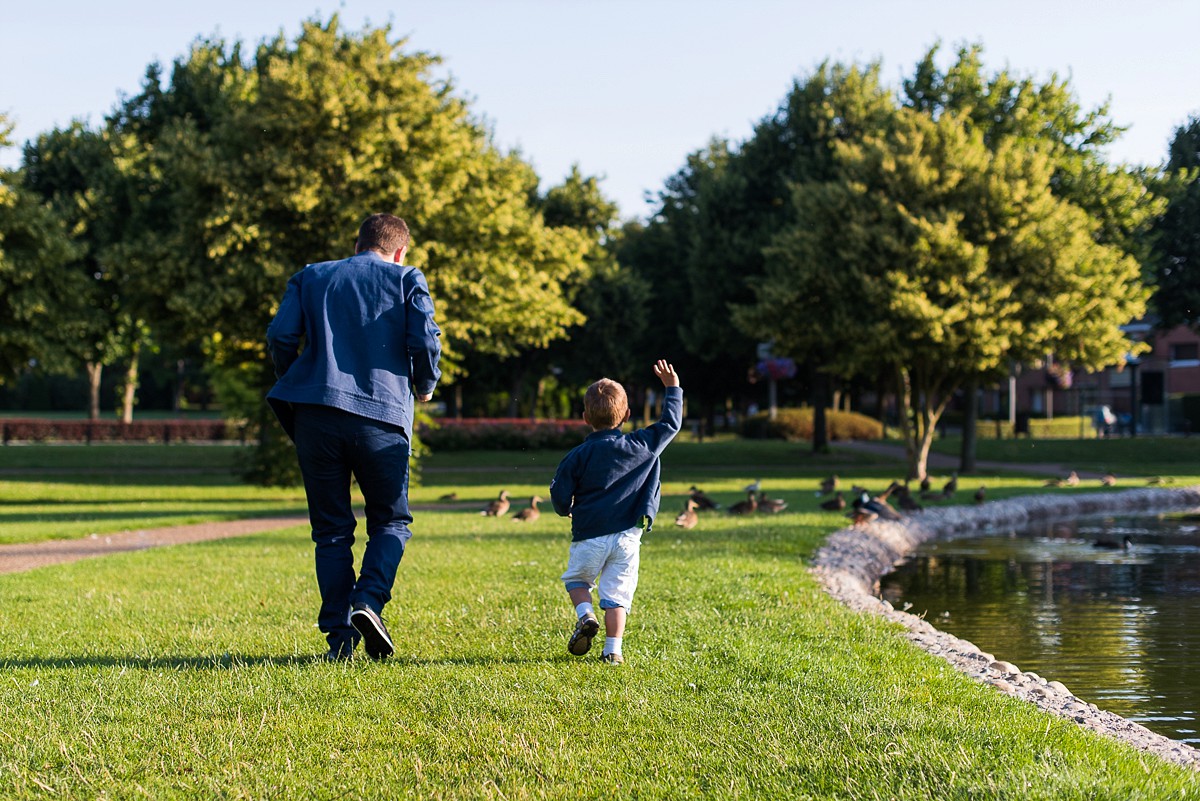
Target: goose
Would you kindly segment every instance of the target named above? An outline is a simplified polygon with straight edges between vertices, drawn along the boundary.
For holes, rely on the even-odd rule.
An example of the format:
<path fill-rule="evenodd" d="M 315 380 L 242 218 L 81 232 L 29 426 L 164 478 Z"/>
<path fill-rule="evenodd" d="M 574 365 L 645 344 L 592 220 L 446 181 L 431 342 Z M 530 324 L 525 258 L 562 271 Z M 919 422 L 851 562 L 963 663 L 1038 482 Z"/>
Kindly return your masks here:
<path fill-rule="evenodd" d="M 540 516 L 540 512 L 536 505 L 544 500 L 540 497 L 535 495 L 530 500 L 530 506 L 521 510 L 513 515 L 513 520 L 531 522 L 537 520 Z"/>
<path fill-rule="evenodd" d="M 757 508 L 759 512 L 774 514 L 784 511 L 787 507 L 787 501 L 780 499 L 774 499 L 766 497 L 766 493 L 760 490 L 758 493 Z"/>
<path fill-rule="evenodd" d="M 676 518 L 674 522 L 676 526 L 686 529 L 692 529 L 697 525 L 699 518 L 697 511 L 697 503 L 690 498 L 686 500 L 685 508 Z"/>
<path fill-rule="evenodd" d="M 981 485 L 974 495 L 974 500 L 976 504 L 982 504 L 985 499 L 987 490 L 985 485 Z"/>
<path fill-rule="evenodd" d="M 483 516 L 502 516 L 508 512 L 510 505 L 509 495 L 506 490 L 501 490 L 497 499 L 491 501 L 485 509 L 479 513 Z"/>
<path fill-rule="evenodd" d="M 757 508 L 757 501 L 754 492 L 747 492 L 747 500 L 735 504 L 729 508 L 729 513 L 736 515 L 744 515 L 753 514 Z"/>

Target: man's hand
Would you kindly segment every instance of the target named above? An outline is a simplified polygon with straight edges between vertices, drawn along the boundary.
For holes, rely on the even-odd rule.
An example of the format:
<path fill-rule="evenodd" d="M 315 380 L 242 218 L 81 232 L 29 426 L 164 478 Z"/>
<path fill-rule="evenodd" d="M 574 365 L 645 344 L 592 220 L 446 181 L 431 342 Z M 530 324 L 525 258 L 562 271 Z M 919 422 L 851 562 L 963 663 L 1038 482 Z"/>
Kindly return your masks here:
<path fill-rule="evenodd" d="M 420 402 L 427 402 L 431 400 L 433 394 L 428 394 L 426 395 L 416 395 L 416 399 Z"/>
<path fill-rule="evenodd" d="M 655 364 L 653 368 L 655 374 L 662 382 L 665 387 L 680 387 L 680 379 L 674 368 L 665 359 L 660 359 Z"/>

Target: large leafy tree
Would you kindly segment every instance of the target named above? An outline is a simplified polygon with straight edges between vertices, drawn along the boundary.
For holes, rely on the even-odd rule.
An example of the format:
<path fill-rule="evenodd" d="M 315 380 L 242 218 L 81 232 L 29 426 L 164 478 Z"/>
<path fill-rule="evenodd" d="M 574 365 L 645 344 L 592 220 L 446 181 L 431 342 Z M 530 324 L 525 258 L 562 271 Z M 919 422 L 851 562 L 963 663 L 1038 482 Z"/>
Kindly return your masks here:
<path fill-rule="evenodd" d="M 131 291 L 147 298 L 166 336 L 185 343 L 205 340 L 211 357 L 231 371 L 256 364 L 262 385 L 270 380 L 260 354 L 263 333 L 289 275 L 307 263 L 350 255 L 358 223 L 369 213 L 386 210 L 407 218 L 415 235 L 408 260 L 426 271 L 445 335 L 449 368 L 470 351 L 509 357 L 524 347 L 545 346 L 583 318 L 561 291 L 586 267 L 587 238 L 576 229 L 548 226 L 531 201 L 538 177 L 518 155 L 500 152 L 448 83 L 432 76 L 437 58 L 410 51 L 384 27 L 345 32 L 335 16 L 328 23 L 308 22 L 294 42 L 280 36 L 246 53 L 242 44 L 203 39 L 174 64 L 168 81 L 152 67 L 141 92 L 124 103 L 112 120 L 123 141 L 121 168 L 140 203 L 132 212 L 128 234 L 111 255 L 128 270 Z M 274 426 L 264 427 L 264 452 L 274 452 Z"/>
<path fill-rule="evenodd" d="M 1164 328 L 1185 324 L 1195 327 L 1200 325 L 1200 118 L 1193 118 L 1177 129 L 1171 143 L 1165 169 L 1164 189 L 1169 198 L 1169 205 L 1156 226 L 1155 252 L 1153 261 L 1156 283 L 1153 305 Z"/>
<path fill-rule="evenodd" d="M 82 295 L 70 316 L 75 336 L 63 345 L 72 370 L 84 365 L 89 383 L 89 418 L 99 417 L 99 393 L 103 369 L 124 358 L 128 360 L 123 392 L 123 420 L 130 421 L 137 378 L 138 355 L 145 337 L 146 326 L 138 318 L 133 299 L 120 285 L 124 272 L 121 265 L 108 265 L 104 258 L 106 251 L 121 240 L 131 203 L 122 194 L 124 183 L 119 179 L 109 131 L 93 131 L 77 121 L 66 128 L 42 134 L 24 148 L 24 184 L 51 206 L 66 225 L 77 250 L 76 258 L 62 267 L 77 274 L 76 284 Z"/>
<path fill-rule="evenodd" d="M 70 362 L 68 347 L 80 333 L 77 320 L 86 315 L 86 296 L 79 274 L 66 267 L 77 258 L 78 248 L 62 218 L 35 193 L 26 188 L 20 171 L 0 170 L 0 385 L 32 365 L 51 370 L 65 368 Z M 0 114 L 0 148 L 11 146 L 12 124 Z"/>
<path fill-rule="evenodd" d="M 1130 347 L 1118 326 L 1141 314 L 1146 299 L 1138 262 L 1123 246 L 1154 212 L 1150 200 L 1125 206 L 1096 197 L 1078 203 L 1080 176 L 1093 176 L 1090 186 L 1127 184 L 1129 175 L 1105 172 L 1083 144 L 1065 146 L 1061 128 L 1043 137 L 1032 134 L 1045 120 L 1027 129 L 1001 129 L 978 121 L 968 96 L 987 106 L 987 89 L 968 49 L 946 79 L 925 82 L 939 91 L 922 90 L 911 106 L 894 105 L 876 129 L 866 128 L 834 145 L 834 168 L 828 179 L 795 183 L 791 200 L 798 221 L 779 230 L 766 252 L 766 277 L 755 286 L 755 302 L 738 306 L 735 319 L 747 330 L 764 337 L 773 333 L 783 348 L 801 356 L 818 353 L 831 371 L 889 377 L 900 399 L 911 474 L 923 477 L 935 426 L 951 397 L 963 386 L 1004 371 L 1010 361 L 1036 360 L 1051 351 L 1073 365 L 1093 369 L 1118 360 Z M 1015 90 L 997 90 L 1009 99 Z"/>

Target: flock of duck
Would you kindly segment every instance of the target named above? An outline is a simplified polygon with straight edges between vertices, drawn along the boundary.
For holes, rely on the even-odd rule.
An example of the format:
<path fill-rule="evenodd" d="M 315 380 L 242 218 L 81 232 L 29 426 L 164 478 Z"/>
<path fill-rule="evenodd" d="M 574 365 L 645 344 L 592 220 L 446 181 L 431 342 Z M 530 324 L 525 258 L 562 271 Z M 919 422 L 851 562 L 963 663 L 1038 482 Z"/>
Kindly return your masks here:
<path fill-rule="evenodd" d="M 836 474 L 820 480 L 817 496 L 831 496 L 818 505 L 825 511 L 842 511 L 850 507 L 846 515 L 856 526 L 879 520 L 901 521 L 905 514 L 922 510 L 923 506 L 914 496 L 907 481 L 892 481 L 886 489 L 876 494 L 858 485 L 851 486 L 848 492 L 852 500 L 847 502 L 845 493 L 840 489 L 841 481 Z M 761 480 L 757 480 L 743 488 L 747 498 L 725 509 L 727 514 L 738 516 L 780 513 L 788 507 L 787 500 L 768 497 L 761 487 Z M 717 511 L 723 508 L 696 485 L 691 485 L 684 508 L 673 521 L 680 528 L 691 529 L 698 525 L 701 511 Z M 925 501 L 950 500 L 958 491 L 958 474 L 954 473 L 940 490 L 935 490 L 928 476 L 920 481 L 919 498 Z M 492 500 L 478 513 L 482 516 L 503 517 L 509 513 L 511 506 L 510 496 L 506 490 L 501 490 L 497 498 Z M 531 522 L 540 518 L 539 504 L 545 500 L 535 494 L 530 499 L 528 506 L 520 509 L 511 516 L 514 521 Z M 1077 487 L 1081 482 L 1077 472 L 1071 471 L 1067 477 L 1047 479 L 1044 486 L 1063 487 Z M 1096 548 L 1129 550 L 1133 543 L 1126 537 L 1123 542 L 1098 540 L 1092 544 Z M 975 503 L 984 503 L 988 487 L 981 484 L 973 496 Z M 1115 474 L 1107 473 L 1099 481 L 1104 486 L 1114 486 L 1117 481 Z M 1148 480 L 1149 485 L 1164 485 L 1173 482 L 1170 478 L 1156 477 Z M 444 503 L 458 500 L 457 492 L 439 497 Z"/>

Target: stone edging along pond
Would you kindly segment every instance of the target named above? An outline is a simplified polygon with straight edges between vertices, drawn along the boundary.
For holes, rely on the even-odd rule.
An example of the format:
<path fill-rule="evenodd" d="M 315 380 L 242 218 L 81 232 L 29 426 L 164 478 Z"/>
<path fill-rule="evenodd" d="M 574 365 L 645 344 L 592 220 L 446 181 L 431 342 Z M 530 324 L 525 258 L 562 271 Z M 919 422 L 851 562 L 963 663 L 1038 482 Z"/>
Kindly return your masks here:
<path fill-rule="evenodd" d="M 1092 730 L 1116 738 L 1175 763 L 1200 770 L 1200 752 L 1186 744 L 1158 735 L 1135 723 L 1074 696 L 1064 685 L 994 658 L 970 642 L 940 631 L 922 618 L 893 608 L 890 603 L 877 597 L 880 578 L 891 570 L 897 561 L 924 542 L 937 536 L 981 534 L 1000 528 L 1022 528 L 1034 521 L 1070 518 L 1093 514 L 1146 514 L 1200 509 L 1200 486 L 1175 489 L 1142 489 L 1105 493 L 1058 494 L 1015 498 L 973 506 L 942 507 L 921 512 L 898 522 L 878 521 L 860 526 L 844 528 L 832 534 L 813 559 L 811 568 L 827 592 L 854 610 L 876 613 L 904 626 L 909 639 L 932 654 L 938 655 L 969 676 Z"/>

